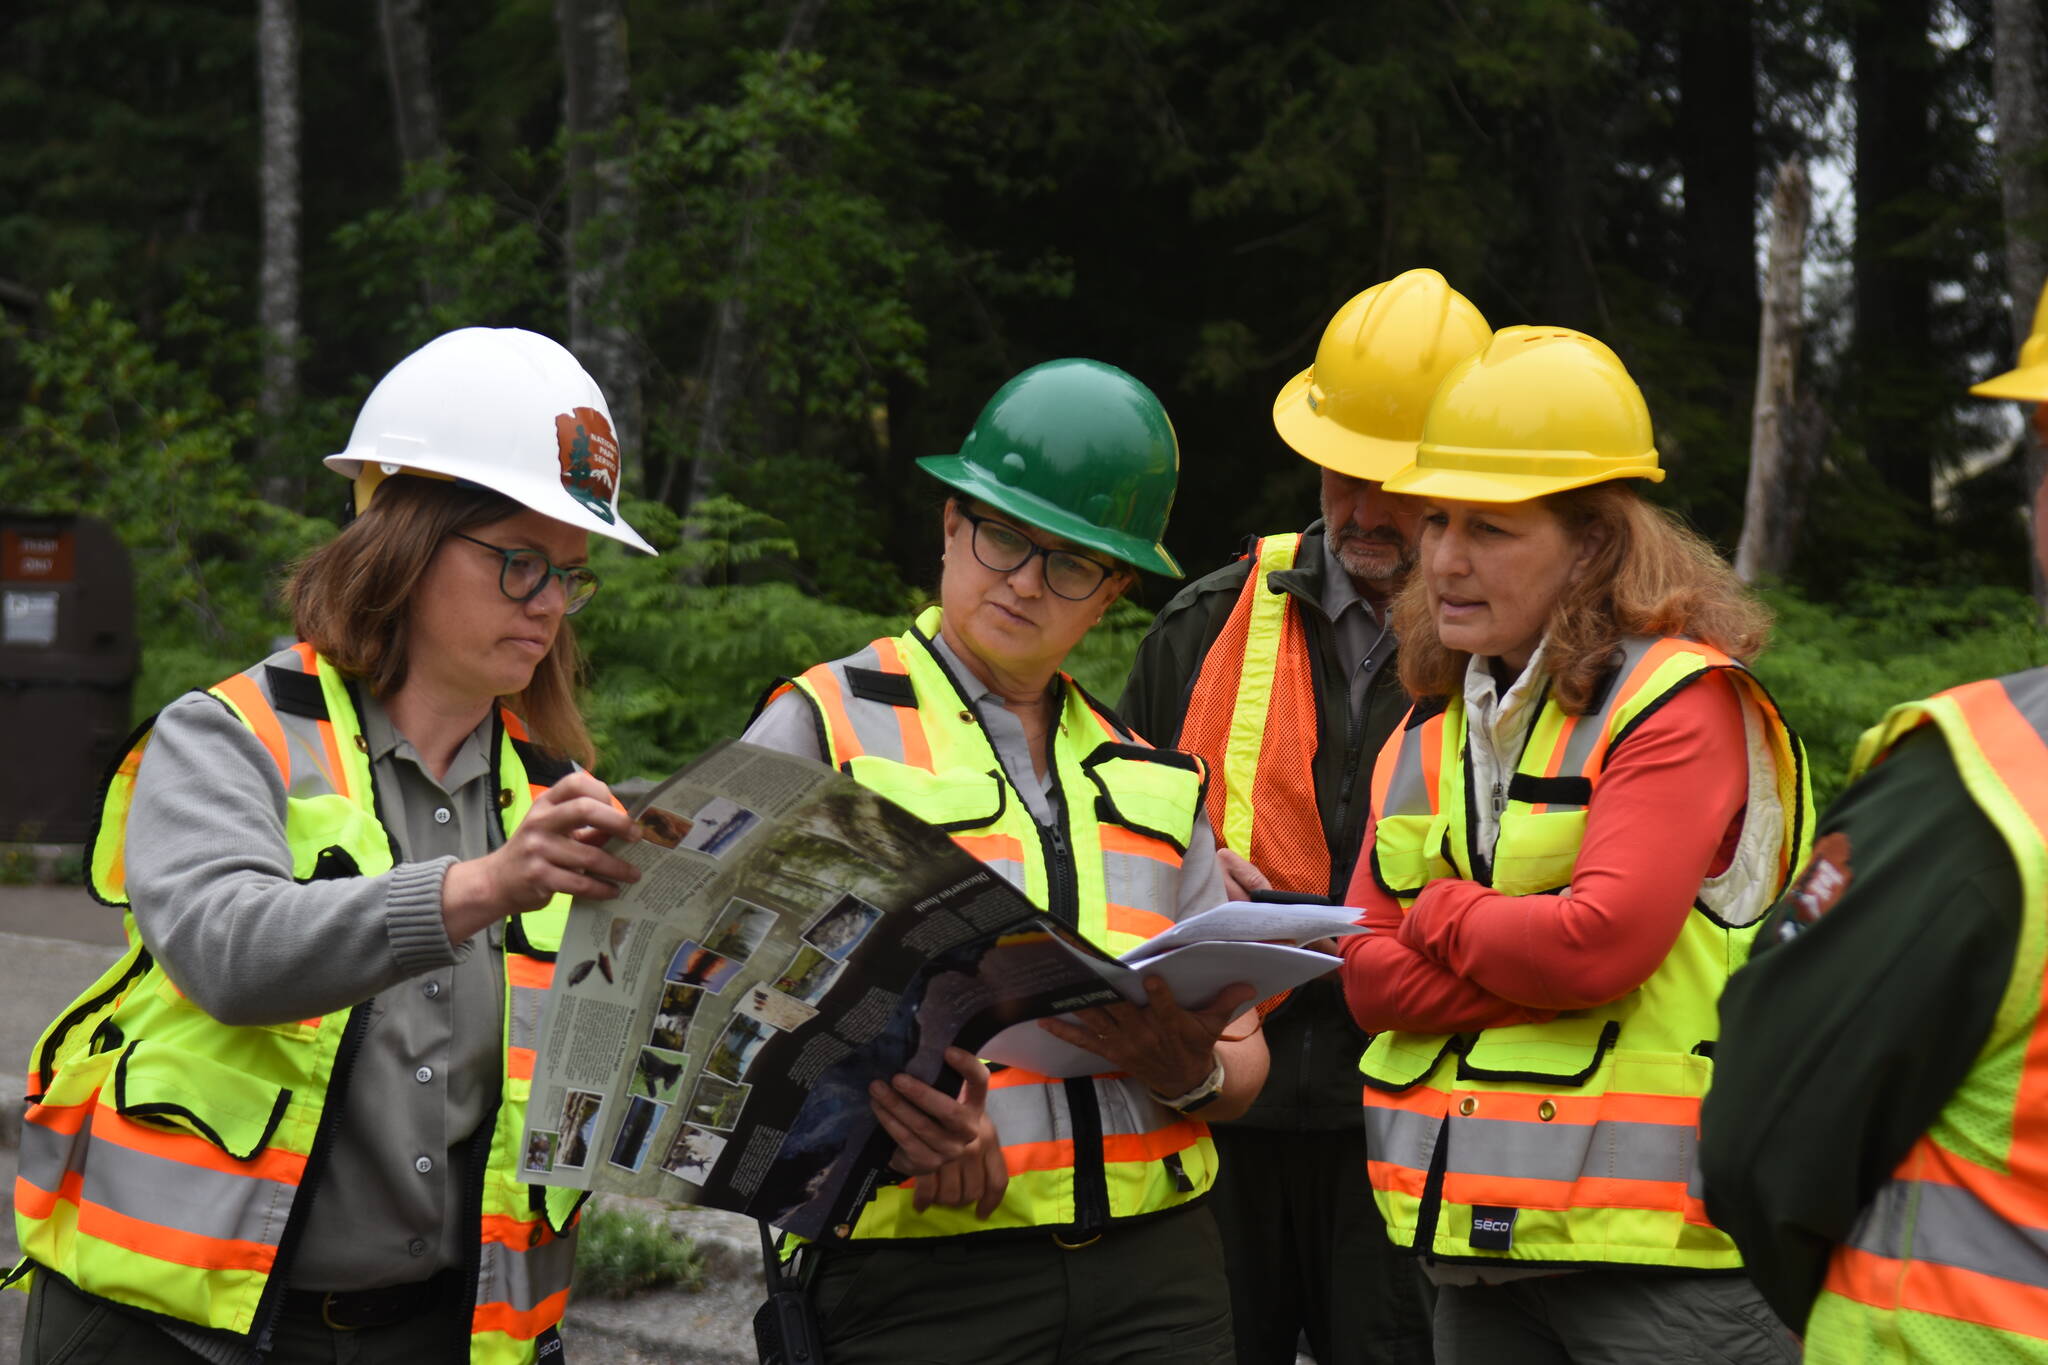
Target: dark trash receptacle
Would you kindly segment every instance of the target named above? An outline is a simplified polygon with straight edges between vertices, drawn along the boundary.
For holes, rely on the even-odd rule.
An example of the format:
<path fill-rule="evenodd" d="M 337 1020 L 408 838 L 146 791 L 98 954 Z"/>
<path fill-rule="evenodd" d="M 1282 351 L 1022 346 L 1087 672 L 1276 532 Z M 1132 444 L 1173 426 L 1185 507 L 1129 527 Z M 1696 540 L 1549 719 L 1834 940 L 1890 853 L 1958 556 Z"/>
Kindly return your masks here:
<path fill-rule="evenodd" d="M 90 517 L 37 516 L 0 511 L 0 726 L 14 779 L 0 785 L 0 842 L 80 843 L 88 838 L 104 769 L 115 760 L 128 733 L 132 687 L 140 656 L 135 632 L 133 580 L 127 551 L 106 524 Z"/>

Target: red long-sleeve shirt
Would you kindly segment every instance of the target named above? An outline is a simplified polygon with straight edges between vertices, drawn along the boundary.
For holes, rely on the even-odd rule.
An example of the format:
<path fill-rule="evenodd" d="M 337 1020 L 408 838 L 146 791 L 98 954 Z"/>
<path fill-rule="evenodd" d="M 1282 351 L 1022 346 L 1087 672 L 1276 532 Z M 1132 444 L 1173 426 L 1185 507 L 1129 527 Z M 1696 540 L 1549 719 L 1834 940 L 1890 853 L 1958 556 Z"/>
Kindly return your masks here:
<path fill-rule="evenodd" d="M 1588 811 L 1585 837 L 1566 893 L 1507 896 L 1467 880 L 1445 879 L 1427 885 L 1407 913 L 1373 881 L 1369 855 L 1375 822 L 1370 822 L 1346 901 L 1364 910 L 1359 922 L 1375 932 L 1344 938 L 1341 977 L 1351 1011 L 1362 1029 L 1456 1032 L 1548 1019 L 1554 1012 L 1603 1005 L 1636 988 L 1653 973 L 1675 944 L 1704 879 L 1728 867 L 1741 830 L 1747 793 L 1747 755 L 1741 706 L 1732 683 L 1715 672 L 1687 686 L 1651 714 L 1610 757 Z"/>

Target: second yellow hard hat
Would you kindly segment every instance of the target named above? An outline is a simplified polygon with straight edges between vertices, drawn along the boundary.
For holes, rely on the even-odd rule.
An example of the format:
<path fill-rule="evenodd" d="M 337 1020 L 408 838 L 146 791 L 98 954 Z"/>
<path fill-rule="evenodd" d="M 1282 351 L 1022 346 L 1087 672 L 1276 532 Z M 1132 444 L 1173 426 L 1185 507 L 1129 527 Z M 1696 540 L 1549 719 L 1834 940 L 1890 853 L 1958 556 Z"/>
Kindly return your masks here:
<path fill-rule="evenodd" d="M 1411 270 L 1359 293 L 1341 307 L 1326 326 L 1313 363 L 1285 385 L 1273 403 L 1275 429 L 1292 448 L 1314 462 L 1353 477 L 1382 482 L 1412 462 L 1430 401 L 1447 372 L 1485 345 L 1491 329 L 1478 309 L 1450 286 L 1440 273 L 1427 268 Z"/>
<path fill-rule="evenodd" d="M 1562 327 L 1514 326 L 1496 333 L 1482 351 L 1461 363 L 1442 383 L 1428 409 L 1414 465 L 1385 482 L 1388 491 L 1464 501 L 1510 503 L 1616 478 L 1662 479 L 1651 421 L 1640 390 L 1613 351 L 1594 337 Z"/>

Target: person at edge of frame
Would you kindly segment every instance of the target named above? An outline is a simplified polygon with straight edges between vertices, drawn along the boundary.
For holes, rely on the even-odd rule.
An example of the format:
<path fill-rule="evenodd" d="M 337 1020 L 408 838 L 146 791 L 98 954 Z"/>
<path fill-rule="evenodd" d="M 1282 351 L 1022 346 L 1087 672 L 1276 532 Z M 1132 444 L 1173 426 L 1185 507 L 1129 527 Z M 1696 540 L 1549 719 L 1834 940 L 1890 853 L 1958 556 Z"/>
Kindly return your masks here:
<path fill-rule="evenodd" d="M 587 554 L 592 533 L 653 553 L 617 512 L 622 465 L 603 393 L 568 351 L 546 337 L 513 328 L 445 333 L 399 363 L 366 399 L 346 450 L 325 462 L 354 483 L 353 520 L 295 568 L 285 591 L 301 642 L 163 708 L 112 773 L 88 865 L 94 894 L 124 908 L 129 951 L 42 1035 L 31 1060 L 14 1211 L 31 1290 L 21 1351 L 25 1365 L 105 1359 L 129 1365 L 558 1361 L 576 1239 L 578 1191 L 529 1185 L 519 1175 L 538 1018 L 571 899 L 608 900 L 639 871 L 600 846 L 637 830 L 585 765 L 593 751 L 575 700 L 576 647 L 568 622 L 599 588 Z M 896 1158 L 908 1172 L 931 1171 L 968 1148 L 978 1130 L 977 1086 L 958 1102 L 903 1077 L 876 1109 L 911 1136 Z"/>
<path fill-rule="evenodd" d="M 1770 620 L 1708 543 L 1638 496 L 1629 480 L 1662 478 L 1647 406 L 1617 355 L 1595 339 L 1565 328 L 1506 327 L 1447 377 L 1429 407 L 1415 464 L 1387 484 L 1422 501 L 1417 571 L 1395 606 L 1403 679 L 1418 703 L 1375 763 L 1373 821 L 1348 894 L 1372 933 L 1342 940 L 1344 988 L 1357 1023 L 1376 1035 L 1360 1064 L 1375 1197 L 1393 1242 L 1418 1253 L 1436 1286 L 1434 1352 L 1445 1365 L 1651 1361 L 1680 1348 L 1723 1362 L 1792 1362 L 1798 1345 L 1745 1276 L 1734 1243 L 1708 1221 L 1696 1194 L 1698 1110 L 1713 1074 L 1717 997 L 1804 852 L 1812 815 L 1802 747 L 1745 663 L 1764 647 Z"/>
<path fill-rule="evenodd" d="M 2048 1076 L 2048 842 L 2048 670 L 1973 682 L 1893 708 L 1858 743 L 1847 788 L 1825 812 L 1808 866 L 1768 919 L 1753 956 L 1724 994 L 1718 1075 L 1703 1115 L 1702 1159 L 1708 1207 L 1741 1247 L 1753 1277 L 1784 1320 L 1802 1325 L 1809 1362 L 2048 1362 L 2048 1135 L 2041 1129 Z M 2048 425 L 2048 293 L 2043 294 L 2017 368 L 1972 387 L 1977 396 L 2031 402 L 2037 439 Z M 2048 558 L 2048 483 L 2034 489 L 2033 553 Z"/>
<path fill-rule="evenodd" d="M 1200 804 L 1204 770 L 1196 758 L 1151 746 L 1059 669 L 1068 654 L 1143 570 L 1179 576 L 1161 542 L 1178 475 L 1178 439 L 1157 397 L 1127 372 L 1093 360 L 1063 358 L 1015 375 L 988 403 L 957 453 L 919 461 L 952 491 L 942 510 L 940 599 L 903 633 L 809 670 L 771 692 L 743 739 L 826 761 L 949 832 L 1038 905 L 1114 955 L 1227 897 L 1214 839 Z M 1264 1080 L 1268 1056 L 1253 1012 L 1224 1029 L 1251 991 L 1232 985 L 1201 1009 L 1184 1009 L 1157 978 L 1147 978 L 1148 1004 L 1092 1009 L 1042 1027 L 1103 1059 L 1099 1074 L 1062 1080 L 1015 1068 L 998 1071 L 986 1096 L 985 1147 L 916 1182 L 881 1189 L 853 1224 L 817 1241 L 811 1293 L 825 1358 L 836 1365 L 972 1360 L 988 1365 L 1226 1365 L 1233 1349 L 1222 1249 L 1205 1197 L 1218 1164 L 1205 1120 L 1241 1114 Z"/>
<path fill-rule="evenodd" d="M 1408 708 L 1387 613 L 1414 564 L 1417 506 L 1382 484 L 1413 461 L 1428 404 L 1444 376 L 1491 337 L 1483 315 L 1436 271 L 1416 268 L 1353 296 L 1329 319 L 1312 362 L 1273 401 L 1273 426 L 1291 448 L 1320 467 L 1320 517 L 1301 532 L 1259 537 L 1234 561 L 1187 586 L 1168 603 L 1143 641 L 1117 709 L 1141 735 L 1203 757 L 1212 772 L 1206 805 L 1238 894 L 1264 888 L 1339 899 L 1348 885 L 1369 808 L 1372 760 Z M 1356 1061 L 1365 1046 L 1333 977 L 1298 988 L 1267 1009 L 1263 1023 L 1273 1067 L 1258 1100 L 1242 1118 L 1213 1128 L 1222 1168 L 1211 1200 L 1224 1241 L 1239 1365 L 1292 1365 L 1303 1336 L 1319 1365 L 1424 1365 L 1431 1359 L 1427 1281 L 1387 1240 L 1366 1185 L 1367 1149 L 1358 1111 Z"/>

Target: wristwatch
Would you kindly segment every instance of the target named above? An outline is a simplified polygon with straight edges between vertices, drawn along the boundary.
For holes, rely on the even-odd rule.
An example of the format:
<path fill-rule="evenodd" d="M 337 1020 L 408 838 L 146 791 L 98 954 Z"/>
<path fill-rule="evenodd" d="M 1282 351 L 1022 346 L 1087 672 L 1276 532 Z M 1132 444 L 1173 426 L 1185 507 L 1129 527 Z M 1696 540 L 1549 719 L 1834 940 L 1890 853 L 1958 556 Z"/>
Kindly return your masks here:
<path fill-rule="evenodd" d="M 1192 1089 L 1182 1095 L 1170 1097 L 1159 1094 L 1156 1090 L 1151 1092 L 1160 1103 L 1185 1115 L 1191 1115 L 1212 1103 L 1220 1094 L 1226 1075 L 1224 1064 L 1221 1058 L 1217 1056 L 1210 1071 L 1204 1079 Z"/>

